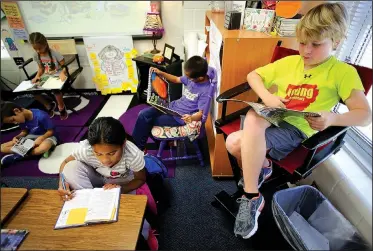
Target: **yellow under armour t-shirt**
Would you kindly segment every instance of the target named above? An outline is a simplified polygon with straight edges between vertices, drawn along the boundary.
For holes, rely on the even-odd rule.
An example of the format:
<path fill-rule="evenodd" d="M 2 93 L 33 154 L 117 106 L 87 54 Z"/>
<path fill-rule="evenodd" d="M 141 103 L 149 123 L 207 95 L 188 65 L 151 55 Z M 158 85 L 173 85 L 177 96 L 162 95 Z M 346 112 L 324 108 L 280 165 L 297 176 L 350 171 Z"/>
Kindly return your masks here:
<path fill-rule="evenodd" d="M 309 70 L 304 70 L 304 62 L 301 56 L 297 55 L 283 58 L 255 70 L 260 75 L 263 80 L 264 84 L 267 89 L 273 85 L 277 85 L 278 89 L 275 95 L 289 100 L 285 108 L 303 111 L 314 112 L 329 111 L 338 103 L 341 98 L 344 101 L 349 98 L 352 90 L 364 90 L 359 75 L 354 67 L 340 61 L 333 56 L 323 63 Z M 304 118 L 292 116 L 285 118 L 285 121 L 293 125 L 303 132 L 309 137 L 313 135 L 316 131 L 312 129 Z"/>

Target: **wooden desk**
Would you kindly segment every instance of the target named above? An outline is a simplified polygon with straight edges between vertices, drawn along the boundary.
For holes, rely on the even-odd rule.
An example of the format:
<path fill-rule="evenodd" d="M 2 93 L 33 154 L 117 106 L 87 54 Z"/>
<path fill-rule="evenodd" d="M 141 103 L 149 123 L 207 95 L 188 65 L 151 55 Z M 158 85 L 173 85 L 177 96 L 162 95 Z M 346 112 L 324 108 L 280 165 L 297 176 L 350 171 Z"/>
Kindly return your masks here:
<path fill-rule="evenodd" d="M 143 195 L 121 195 L 118 222 L 106 224 L 100 224 L 66 229 L 54 230 L 54 227 L 61 210 L 63 203 L 58 195 L 56 190 L 45 190 L 33 189 L 29 191 L 29 195 L 16 212 L 11 217 L 3 228 L 12 229 L 26 229 L 30 231 L 28 235 L 20 246 L 19 250 L 47 250 L 45 249 L 57 250 L 135 250 L 141 228 L 146 205 L 147 197 Z"/>
<path fill-rule="evenodd" d="M 14 211 L 22 202 L 23 200 L 27 195 L 27 189 L 23 188 L 1 188 L 1 223 L 4 223 Z"/>

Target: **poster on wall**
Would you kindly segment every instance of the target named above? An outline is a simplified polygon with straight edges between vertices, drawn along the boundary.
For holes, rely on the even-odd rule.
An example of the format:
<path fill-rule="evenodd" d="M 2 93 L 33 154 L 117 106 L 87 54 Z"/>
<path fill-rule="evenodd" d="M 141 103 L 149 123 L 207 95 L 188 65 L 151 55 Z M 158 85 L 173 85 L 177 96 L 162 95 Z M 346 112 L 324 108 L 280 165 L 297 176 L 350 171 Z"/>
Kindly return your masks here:
<path fill-rule="evenodd" d="M 16 39 L 28 40 L 28 34 L 26 30 L 25 25 L 20 13 L 18 6 L 16 2 L 6 2 L 2 1 L 1 4 L 1 8 L 7 18 L 9 27 L 12 29 L 13 34 Z"/>
<path fill-rule="evenodd" d="M 137 51 L 133 47 L 133 43 L 132 36 L 114 36 L 112 37 L 85 37 L 83 38 L 89 61 L 91 68 L 93 71 L 93 81 L 96 85 L 97 89 L 104 95 L 109 94 L 120 93 L 124 91 L 130 91 L 134 94 L 137 90 L 138 80 L 136 64 L 131 60 L 137 55 Z"/>

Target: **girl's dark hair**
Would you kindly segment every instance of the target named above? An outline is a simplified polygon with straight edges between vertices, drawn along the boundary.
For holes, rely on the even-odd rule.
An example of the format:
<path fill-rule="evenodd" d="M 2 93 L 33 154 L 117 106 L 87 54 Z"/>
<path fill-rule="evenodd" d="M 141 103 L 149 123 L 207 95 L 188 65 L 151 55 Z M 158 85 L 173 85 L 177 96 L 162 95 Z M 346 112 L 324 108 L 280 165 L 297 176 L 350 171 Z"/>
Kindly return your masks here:
<path fill-rule="evenodd" d="M 3 122 L 4 118 L 10 117 L 15 115 L 14 110 L 15 109 L 23 110 L 23 107 L 17 104 L 12 102 L 7 102 L 1 102 L 1 119 Z"/>
<path fill-rule="evenodd" d="M 194 78 L 205 77 L 208 71 L 208 65 L 207 61 L 203 58 L 199 56 L 194 56 L 190 58 L 185 62 L 184 70 L 188 72 L 190 78 Z"/>
<path fill-rule="evenodd" d="M 34 32 L 29 35 L 29 40 L 31 44 L 39 44 L 45 46 L 45 45 L 47 46 L 47 50 L 51 61 L 51 65 L 50 68 L 51 70 L 55 70 L 56 66 L 53 60 L 50 48 L 49 49 L 49 45 L 45 36 L 39 32 Z M 41 58 L 39 52 L 38 54 L 38 58 L 41 63 Z M 41 64 L 42 66 L 44 65 L 42 64 Z"/>
<path fill-rule="evenodd" d="M 92 124 L 89 126 L 88 133 L 88 140 L 90 145 L 101 144 L 119 145 L 122 146 L 126 142 L 127 135 L 123 126 L 120 121 L 111 117 L 101 117 L 94 120 Z"/>

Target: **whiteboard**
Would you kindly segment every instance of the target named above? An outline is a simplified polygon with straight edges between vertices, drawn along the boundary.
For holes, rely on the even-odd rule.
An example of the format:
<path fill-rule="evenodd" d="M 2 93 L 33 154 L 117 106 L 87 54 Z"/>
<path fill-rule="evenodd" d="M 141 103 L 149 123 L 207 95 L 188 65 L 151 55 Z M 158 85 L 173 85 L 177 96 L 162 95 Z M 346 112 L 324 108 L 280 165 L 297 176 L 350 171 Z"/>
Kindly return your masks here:
<path fill-rule="evenodd" d="M 146 13 L 150 10 L 150 1 L 17 1 L 18 5 L 26 26 L 28 33 L 36 32 L 40 32 L 47 37 L 73 37 L 94 36 L 117 35 L 142 35 L 146 17 Z"/>

